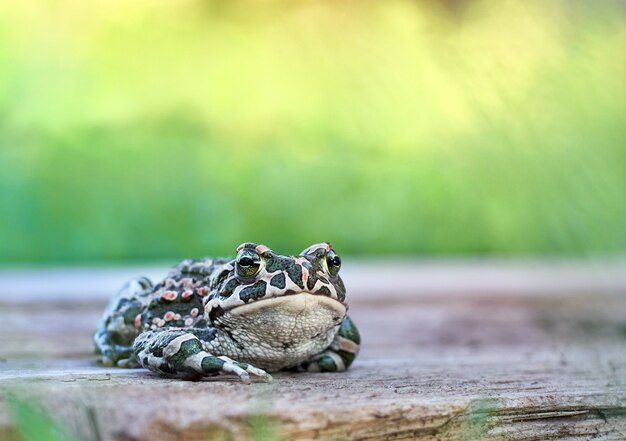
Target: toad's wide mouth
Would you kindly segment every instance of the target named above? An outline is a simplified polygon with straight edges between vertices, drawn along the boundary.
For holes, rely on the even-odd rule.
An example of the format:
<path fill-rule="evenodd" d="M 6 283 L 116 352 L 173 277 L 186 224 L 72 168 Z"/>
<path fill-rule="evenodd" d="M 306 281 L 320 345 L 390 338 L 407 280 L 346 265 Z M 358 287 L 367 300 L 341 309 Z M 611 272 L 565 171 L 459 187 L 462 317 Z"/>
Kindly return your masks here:
<path fill-rule="evenodd" d="M 233 316 L 248 315 L 270 309 L 280 310 L 285 313 L 300 314 L 305 311 L 316 310 L 325 310 L 334 315 L 339 319 L 343 318 L 347 311 L 347 306 L 335 299 L 317 294 L 313 294 L 308 292 L 302 292 L 294 294 L 286 295 L 259 300 L 243 305 L 235 306 L 227 312 Z"/>

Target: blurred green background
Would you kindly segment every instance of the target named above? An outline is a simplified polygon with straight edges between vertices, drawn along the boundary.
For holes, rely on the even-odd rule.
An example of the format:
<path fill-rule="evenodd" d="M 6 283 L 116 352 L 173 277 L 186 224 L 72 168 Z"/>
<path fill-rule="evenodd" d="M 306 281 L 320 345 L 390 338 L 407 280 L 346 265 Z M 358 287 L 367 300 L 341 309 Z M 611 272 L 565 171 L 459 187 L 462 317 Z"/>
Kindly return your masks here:
<path fill-rule="evenodd" d="M 0 3 L 0 262 L 85 262 L 164 259 L 233 253 L 240 241 L 258 241 L 284 253 L 295 253 L 314 242 L 331 241 L 341 253 L 356 255 L 401 255 L 592 256 L 626 252 L 626 8 L 623 1 L 326 1 L 96 0 L 25 0 Z"/>

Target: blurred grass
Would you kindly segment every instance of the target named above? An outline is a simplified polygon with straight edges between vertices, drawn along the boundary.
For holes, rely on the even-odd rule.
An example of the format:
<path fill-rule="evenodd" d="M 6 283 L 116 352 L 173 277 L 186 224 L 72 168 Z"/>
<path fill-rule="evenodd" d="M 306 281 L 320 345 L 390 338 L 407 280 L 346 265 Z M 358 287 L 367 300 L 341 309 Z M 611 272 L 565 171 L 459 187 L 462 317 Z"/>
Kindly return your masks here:
<path fill-rule="evenodd" d="M 41 407 L 26 400 L 19 399 L 13 396 L 9 396 L 8 406 L 11 414 L 14 425 L 14 433 L 5 437 L 0 434 L 0 441 L 75 441 L 75 438 L 57 421 L 53 417 L 50 412 L 43 409 Z M 93 439 L 99 439 L 95 435 Z"/>
<path fill-rule="evenodd" d="M 248 240 L 266 243 L 279 252 L 293 253 L 317 241 L 330 240 L 341 253 L 427 255 L 573 255 L 624 254 L 626 245 L 626 12 L 622 2 L 554 2 L 318 1 L 305 3 L 221 1 L 95 1 L 87 6 L 77 0 L 46 2 L 26 0 L 0 4 L 0 262 L 71 262 L 167 258 L 233 253 L 235 245 Z"/>

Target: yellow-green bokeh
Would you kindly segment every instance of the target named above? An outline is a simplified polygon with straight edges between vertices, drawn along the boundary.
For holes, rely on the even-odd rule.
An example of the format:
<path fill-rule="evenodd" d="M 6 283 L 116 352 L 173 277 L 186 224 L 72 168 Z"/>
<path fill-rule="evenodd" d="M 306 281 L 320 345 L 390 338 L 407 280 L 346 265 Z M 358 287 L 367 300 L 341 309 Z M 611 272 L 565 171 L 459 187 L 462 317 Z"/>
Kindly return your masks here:
<path fill-rule="evenodd" d="M 528 2 L 346 1 L 131 1 L 26 0 L 0 4 L 0 261 L 80 261 L 164 258 L 230 253 L 242 241 L 260 241 L 284 253 L 296 252 L 313 242 L 328 240 L 345 253 L 441 255 L 470 254 L 521 255 L 578 255 L 623 253 L 626 249 L 626 12 L 619 2 L 532 1 Z"/>

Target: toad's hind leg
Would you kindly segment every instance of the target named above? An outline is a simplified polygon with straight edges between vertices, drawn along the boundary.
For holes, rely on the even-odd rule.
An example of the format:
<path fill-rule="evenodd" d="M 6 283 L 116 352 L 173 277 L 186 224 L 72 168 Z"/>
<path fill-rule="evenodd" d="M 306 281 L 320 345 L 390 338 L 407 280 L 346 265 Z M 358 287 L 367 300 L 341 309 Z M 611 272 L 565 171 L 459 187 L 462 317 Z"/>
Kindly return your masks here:
<path fill-rule="evenodd" d="M 100 354 L 103 365 L 107 366 L 134 367 L 138 366 L 132 350 L 133 343 L 138 334 L 136 319 L 144 307 L 146 298 L 152 291 L 153 284 L 147 278 L 141 277 L 128 282 L 122 288 L 110 301 L 94 334 L 94 340 L 96 353 Z"/>
<path fill-rule="evenodd" d="M 319 372 L 337 372 L 346 370 L 352 363 L 356 357 L 359 351 L 361 339 L 357 328 L 350 318 L 346 317 L 342 322 L 339 330 L 329 347 L 325 350 L 315 355 L 294 368 L 298 371 Z"/>

